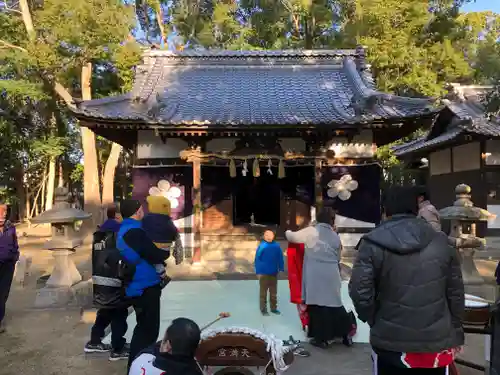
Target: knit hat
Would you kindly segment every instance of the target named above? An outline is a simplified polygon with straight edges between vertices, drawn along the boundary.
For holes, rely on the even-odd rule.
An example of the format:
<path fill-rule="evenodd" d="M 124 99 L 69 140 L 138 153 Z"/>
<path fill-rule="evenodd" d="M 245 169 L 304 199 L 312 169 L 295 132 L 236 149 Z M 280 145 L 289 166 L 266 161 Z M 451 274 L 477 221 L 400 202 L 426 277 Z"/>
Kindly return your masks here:
<path fill-rule="evenodd" d="M 139 209 L 141 207 L 141 203 L 139 201 L 130 199 L 129 200 L 125 200 L 120 203 L 120 212 L 123 218 L 129 218 L 135 214 Z"/>
<path fill-rule="evenodd" d="M 149 212 L 157 214 L 170 215 L 171 211 L 171 206 L 170 202 L 166 197 L 162 196 L 153 196 L 151 195 L 147 197 L 147 199 Z"/>

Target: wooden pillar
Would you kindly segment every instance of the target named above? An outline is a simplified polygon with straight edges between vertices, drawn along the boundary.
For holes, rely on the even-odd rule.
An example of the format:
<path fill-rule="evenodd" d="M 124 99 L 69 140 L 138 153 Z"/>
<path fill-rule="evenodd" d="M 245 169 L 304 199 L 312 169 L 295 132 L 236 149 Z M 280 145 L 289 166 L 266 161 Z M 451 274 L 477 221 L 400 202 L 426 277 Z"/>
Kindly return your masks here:
<path fill-rule="evenodd" d="M 316 158 L 315 161 L 314 173 L 315 175 L 315 205 L 317 210 L 321 209 L 323 205 L 323 190 L 321 182 L 322 180 L 322 161 L 320 158 Z"/>
<path fill-rule="evenodd" d="M 193 248 L 193 257 L 192 259 L 193 263 L 200 263 L 202 255 L 201 252 L 201 208 L 202 204 L 201 199 L 201 163 L 199 158 L 195 158 L 192 163 L 193 173 L 193 216 L 194 220 L 193 227 L 193 237 L 194 241 Z"/>

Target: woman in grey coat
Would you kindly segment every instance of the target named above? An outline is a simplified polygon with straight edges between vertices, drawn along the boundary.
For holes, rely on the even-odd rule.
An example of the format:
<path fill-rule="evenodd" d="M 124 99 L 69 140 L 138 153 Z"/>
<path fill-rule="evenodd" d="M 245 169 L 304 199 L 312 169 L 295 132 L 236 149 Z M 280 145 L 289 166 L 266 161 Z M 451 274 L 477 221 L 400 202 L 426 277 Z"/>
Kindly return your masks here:
<path fill-rule="evenodd" d="M 302 300 L 306 303 L 309 316 L 309 325 L 308 336 L 312 338 L 311 344 L 325 348 L 332 339 L 339 337 L 343 338 L 344 344 L 349 346 L 353 343 L 348 335 L 352 327 L 350 317 L 343 306 L 341 295 L 340 255 L 342 246 L 338 234 L 334 231 L 335 213 L 331 208 L 323 208 L 317 213 L 316 224 L 295 232 L 287 231 L 285 236 L 289 242 L 304 244 L 305 250 L 303 269 L 302 288 Z"/>

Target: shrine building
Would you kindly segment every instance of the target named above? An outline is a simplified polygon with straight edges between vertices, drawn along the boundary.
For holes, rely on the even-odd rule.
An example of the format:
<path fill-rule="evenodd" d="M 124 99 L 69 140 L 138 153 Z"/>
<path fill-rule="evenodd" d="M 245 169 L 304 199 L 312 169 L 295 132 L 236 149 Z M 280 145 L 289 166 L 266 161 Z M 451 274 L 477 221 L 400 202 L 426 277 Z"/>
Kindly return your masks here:
<path fill-rule="evenodd" d="M 428 188 L 432 202 L 439 209 L 452 205 L 455 198 L 452 193 L 458 184 L 465 183 L 471 187 L 473 204 L 486 209 L 497 216 L 495 220 L 485 223 L 478 224 L 478 231 L 480 236 L 500 236 L 500 119 L 487 116 L 482 102 L 485 94 L 492 88 L 487 86 L 464 86 L 457 84 L 453 84 L 448 99 L 444 101 L 445 105 L 437 117 L 431 128 L 426 135 L 413 141 L 393 147 L 394 154 L 407 164 L 408 168 L 417 168 L 423 159 L 426 163 Z"/>
<path fill-rule="evenodd" d="M 274 228 L 280 236 L 285 229 L 296 229 L 309 224 L 314 206 L 331 205 L 338 213 L 337 224 L 345 246 L 355 246 L 361 235 L 380 221 L 380 189 L 381 169 L 375 158 L 376 148 L 410 134 L 422 126 L 430 127 L 440 111 L 430 99 L 400 97 L 376 91 L 362 47 L 354 50 L 272 51 L 187 51 L 177 52 L 153 50 L 144 53 L 143 64 L 137 67 L 134 88 L 128 94 L 77 103 L 75 115 L 84 127 L 134 152 L 133 197 L 142 201 L 150 194 L 164 194 L 172 201 L 173 216 L 184 237 L 185 247 L 192 250 L 193 261 L 199 261 L 210 245 L 205 239 L 221 236 L 247 236 L 251 233 L 260 233 L 264 227 Z"/>

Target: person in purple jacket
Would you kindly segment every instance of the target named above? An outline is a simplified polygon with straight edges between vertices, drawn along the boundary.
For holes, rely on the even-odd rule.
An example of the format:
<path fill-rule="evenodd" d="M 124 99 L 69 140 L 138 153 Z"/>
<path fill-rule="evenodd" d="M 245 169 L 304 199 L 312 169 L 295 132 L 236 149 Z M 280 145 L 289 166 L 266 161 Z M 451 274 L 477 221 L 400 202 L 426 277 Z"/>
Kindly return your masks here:
<path fill-rule="evenodd" d="M 16 263 L 19 258 L 19 249 L 15 227 L 7 219 L 7 205 L 0 203 L 0 333 L 4 333 L 5 329 L 2 323 L 5 315 L 6 304 L 10 291 L 14 273 Z"/>

